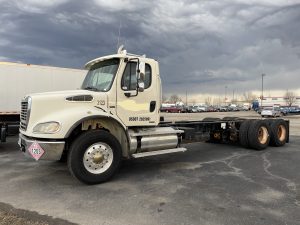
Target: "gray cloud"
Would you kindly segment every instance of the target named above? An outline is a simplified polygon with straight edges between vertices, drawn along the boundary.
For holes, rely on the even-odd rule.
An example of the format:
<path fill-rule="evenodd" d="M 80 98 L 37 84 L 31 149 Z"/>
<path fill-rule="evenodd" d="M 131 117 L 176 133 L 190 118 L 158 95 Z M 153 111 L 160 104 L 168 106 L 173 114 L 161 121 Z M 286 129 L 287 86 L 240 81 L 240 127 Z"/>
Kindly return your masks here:
<path fill-rule="evenodd" d="M 207 1 L 185 0 L 176 1 L 166 0 L 145 1 L 123 0 L 113 0 L 109 1 L 101 0 L 88 1 L 70 0 L 51 0 L 40 1 L 36 0 L 12 1 L 1 1 L 0 18 L 1 22 L 0 33 L 0 60 L 17 61 L 28 63 L 80 68 L 86 62 L 93 58 L 115 52 L 117 48 L 118 33 L 119 25 L 121 20 L 121 35 L 120 40 L 130 52 L 145 54 L 159 60 L 164 93 L 183 93 L 187 90 L 191 93 L 223 93 L 225 85 L 231 90 L 242 92 L 260 89 L 260 73 L 266 73 L 266 86 L 269 90 L 284 89 L 299 89 L 300 23 L 300 2 L 291 0 L 254 0 L 250 1 L 242 0 Z"/>

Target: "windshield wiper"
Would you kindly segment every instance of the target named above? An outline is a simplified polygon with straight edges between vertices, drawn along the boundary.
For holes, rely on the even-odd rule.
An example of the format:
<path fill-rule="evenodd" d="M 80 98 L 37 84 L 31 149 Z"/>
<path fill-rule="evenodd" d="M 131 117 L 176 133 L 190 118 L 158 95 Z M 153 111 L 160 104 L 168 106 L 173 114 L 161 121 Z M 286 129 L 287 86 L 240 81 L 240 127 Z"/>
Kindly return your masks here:
<path fill-rule="evenodd" d="M 87 90 L 91 90 L 98 91 L 100 90 L 95 87 L 91 86 L 88 86 L 82 89 Z"/>

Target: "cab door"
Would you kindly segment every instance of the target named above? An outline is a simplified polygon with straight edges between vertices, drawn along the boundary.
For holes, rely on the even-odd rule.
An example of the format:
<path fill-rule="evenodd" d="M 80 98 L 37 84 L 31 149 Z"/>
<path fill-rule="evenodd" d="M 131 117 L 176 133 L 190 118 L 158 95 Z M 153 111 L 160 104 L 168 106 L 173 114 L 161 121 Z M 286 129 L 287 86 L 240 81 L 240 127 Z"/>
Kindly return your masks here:
<path fill-rule="evenodd" d="M 119 80 L 117 88 L 117 115 L 123 122 L 127 126 L 153 126 L 158 124 L 159 120 L 159 107 L 160 89 L 158 90 L 156 77 L 154 73 L 155 69 L 155 64 L 150 62 L 145 64 L 145 71 L 144 92 L 138 92 L 137 87 L 137 62 L 133 61 L 128 61 L 125 65 L 122 73 L 118 80 Z"/>

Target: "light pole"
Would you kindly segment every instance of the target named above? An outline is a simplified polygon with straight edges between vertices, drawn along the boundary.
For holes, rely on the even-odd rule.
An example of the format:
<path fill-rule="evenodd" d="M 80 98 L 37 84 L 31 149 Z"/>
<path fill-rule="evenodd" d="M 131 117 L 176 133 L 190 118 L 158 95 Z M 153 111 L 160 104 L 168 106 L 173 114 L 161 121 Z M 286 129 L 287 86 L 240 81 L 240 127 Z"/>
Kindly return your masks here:
<path fill-rule="evenodd" d="M 226 106 L 226 104 L 227 96 L 226 98 L 227 94 L 227 86 L 225 86 L 225 98 L 224 101 Z"/>
<path fill-rule="evenodd" d="M 261 96 L 261 106 L 262 108 L 263 98 L 263 91 L 264 85 L 263 87 L 264 76 L 267 76 L 264 74 L 260 75 L 262 76 L 262 83 Z"/>
<path fill-rule="evenodd" d="M 186 106 L 188 106 L 188 102 L 187 97 L 188 93 L 187 95 L 187 89 L 186 91 Z"/>

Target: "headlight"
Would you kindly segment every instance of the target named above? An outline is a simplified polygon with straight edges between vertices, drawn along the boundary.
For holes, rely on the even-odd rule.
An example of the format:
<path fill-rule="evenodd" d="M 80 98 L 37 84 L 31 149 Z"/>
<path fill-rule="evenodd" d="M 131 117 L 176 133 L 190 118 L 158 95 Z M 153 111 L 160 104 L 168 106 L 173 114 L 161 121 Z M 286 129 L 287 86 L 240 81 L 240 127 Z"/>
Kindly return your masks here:
<path fill-rule="evenodd" d="M 36 125 L 33 129 L 33 133 L 41 133 L 52 134 L 58 132 L 60 128 L 60 124 L 57 122 L 47 122 L 45 123 L 40 123 Z"/>

